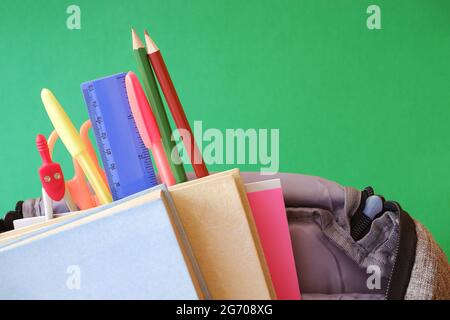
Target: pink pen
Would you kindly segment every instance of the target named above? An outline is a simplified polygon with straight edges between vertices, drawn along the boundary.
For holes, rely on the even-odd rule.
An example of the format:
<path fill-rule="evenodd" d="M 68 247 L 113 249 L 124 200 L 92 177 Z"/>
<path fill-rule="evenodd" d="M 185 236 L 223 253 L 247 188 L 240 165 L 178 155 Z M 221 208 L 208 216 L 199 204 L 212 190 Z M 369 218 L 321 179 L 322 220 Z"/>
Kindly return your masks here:
<path fill-rule="evenodd" d="M 150 149 L 155 160 L 162 182 L 169 186 L 173 185 L 176 183 L 173 175 L 170 169 L 168 158 L 171 155 L 166 155 L 163 148 L 160 132 L 156 120 L 140 83 L 136 75 L 130 71 L 126 77 L 126 88 L 131 110 L 140 134 L 146 147 Z"/>

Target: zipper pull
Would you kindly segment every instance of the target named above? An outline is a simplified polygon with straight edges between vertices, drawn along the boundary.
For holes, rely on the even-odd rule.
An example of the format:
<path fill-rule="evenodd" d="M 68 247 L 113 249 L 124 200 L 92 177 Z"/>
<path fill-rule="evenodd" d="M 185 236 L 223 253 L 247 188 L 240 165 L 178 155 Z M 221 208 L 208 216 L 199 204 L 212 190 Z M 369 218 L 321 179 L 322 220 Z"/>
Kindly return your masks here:
<path fill-rule="evenodd" d="M 363 191 L 364 192 L 366 192 L 368 198 L 369 197 L 374 195 L 374 191 L 372 187 L 371 186 L 367 186 Z"/>
<path fill-rule="evenodd" d="M 357 241 L 363 238 L 367 233 L 370 229 L 371 224 L 374 219 L 378 215 L 383 212 L 384 199 L 380 196 L 374 195 L 374 191 L 372 187 L 367 187 L 362 191 L 361 204 L 357 211 L 351 219 L 351 235 L 354 240 Z"/>

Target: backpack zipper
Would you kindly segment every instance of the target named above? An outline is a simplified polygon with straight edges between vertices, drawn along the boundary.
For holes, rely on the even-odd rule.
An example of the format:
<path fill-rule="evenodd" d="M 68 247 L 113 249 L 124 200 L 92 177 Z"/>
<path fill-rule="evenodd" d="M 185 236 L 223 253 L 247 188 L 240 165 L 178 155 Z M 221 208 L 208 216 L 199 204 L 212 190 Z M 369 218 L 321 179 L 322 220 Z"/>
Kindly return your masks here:
<path fill-rule="evenodd" d="M 389 275 L 388 282 L 384 297 L 385 300 L 397 300 L 404 299 L 409 282 L 415 259 L 415 253 L 417 241 L 417 235 L 415 231 L 415 223 L 408 213 L 404 211 L 398 203 L 393 201 L 385 201 L 382 196 L 384 204 L 382 211 L 374 220 L 386 211 L 397 212 L 398 216 L 399 233 L 394 252 L 395 256 L 394 263 Z M 356 219 L 351 224 L 353 228 L 357 222 L 357 218 L 355 215 L 361 214 L 365 200 L 370 196 L 374 195 L 374 191 L 372 187 L 368 186 L 361 193 L 361 203 L 352 219 Z"/>
<path fill-rule="evenodd" d="M 396 267 L 398 259 L 398 254 L 400 243 L 400 236 L 401 238 L 400 229 L 395 250 L 395 260 L 389 276 L 388 282 L 385 294 L 384 300 L 388 300 L 388 296 L 391 289 L 392 278 L 393 276 L 394 270 Z"/>
<path fill-rule="evenodd" d="M 395 250 L 395 260 L 391 270 L 385 295 L 385 300 L 400 300 L 404 299 L 410 279 L 415 260 L 415 255 L 417 240 L 417 235 L 415 231 L 415 225 L 412 219 L 401 207 L 397 202 L 390 201 L 386 202 L 384 211 L 398 212 L 399 234 L 397 244 Z M 392 283 L 394 280 L 400 282 L 395 284 L 394 287 Z"/>

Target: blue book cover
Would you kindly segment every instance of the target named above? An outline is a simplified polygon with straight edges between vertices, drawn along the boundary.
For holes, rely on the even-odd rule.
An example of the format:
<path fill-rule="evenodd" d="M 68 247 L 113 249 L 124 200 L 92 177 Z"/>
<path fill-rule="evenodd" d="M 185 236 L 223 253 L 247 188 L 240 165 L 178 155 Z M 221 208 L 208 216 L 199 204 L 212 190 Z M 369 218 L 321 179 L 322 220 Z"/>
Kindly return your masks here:
<path fill-rule="evenodd" d="M 5 247 L 32 237 L 52 229 L 98 213 L 111 208 L 119 206 L 143 195 L 151 193 L 158 190 L 162 190 L 172 211 L 176 211 L 171 198 L 167 191 L 167 187 L 163 184 L 158 185 L 113 202 L 82 211 L 72 212 L 65 215 L 63 219 L 53 219 L 47 223 L 40 224 L 37 228 L 32 228 L 31 230 L 28 228 L 13 230 L 15 231 L 0 234 L 0 250 Z"/>
<path fill-rule="evenodd" d="M 186 239 L 183 230 L 173 231 L 180 226 L 169 200 L 164 199 L 163 191 L 159 190 L 130 200 L 119 205 L 74 221 L 51 228 L 43 232 L 11 244 L 0 249 L 0 299 L 199 299 L 195 283 L 202 285 L 203 281 L 191 276 L 178 239 Z M 190 262 L 192 256 L 187 242 L 188 250 L 184 252 Z M 195 271 L 199 269 L 194 262 L 190 268 Z"/>

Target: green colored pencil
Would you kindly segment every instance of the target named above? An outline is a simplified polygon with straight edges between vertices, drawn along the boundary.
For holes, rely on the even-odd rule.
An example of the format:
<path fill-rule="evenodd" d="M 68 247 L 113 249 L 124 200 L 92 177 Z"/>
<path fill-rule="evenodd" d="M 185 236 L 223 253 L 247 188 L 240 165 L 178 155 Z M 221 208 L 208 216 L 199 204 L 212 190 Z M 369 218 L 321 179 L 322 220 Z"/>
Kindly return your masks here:
<path fill-rule="evenodd" d="M 187 179 L 185 171 L 174 142 L 171 138 L 172 132 L 157 85 L 154 74 L 147 56 L 147 52 L 142 42 L 136 33 L 134 29 L 132 29 L 133 50 L 139 71 L 148 100 L 154 114 L 160 130 L 163 146 L 171 168 L 172 172 L 177 183 L 185 182 Z M 179 158 L 176 164 L 172 159 L 172 150 L 174 150 L 174 155 Z"/>

